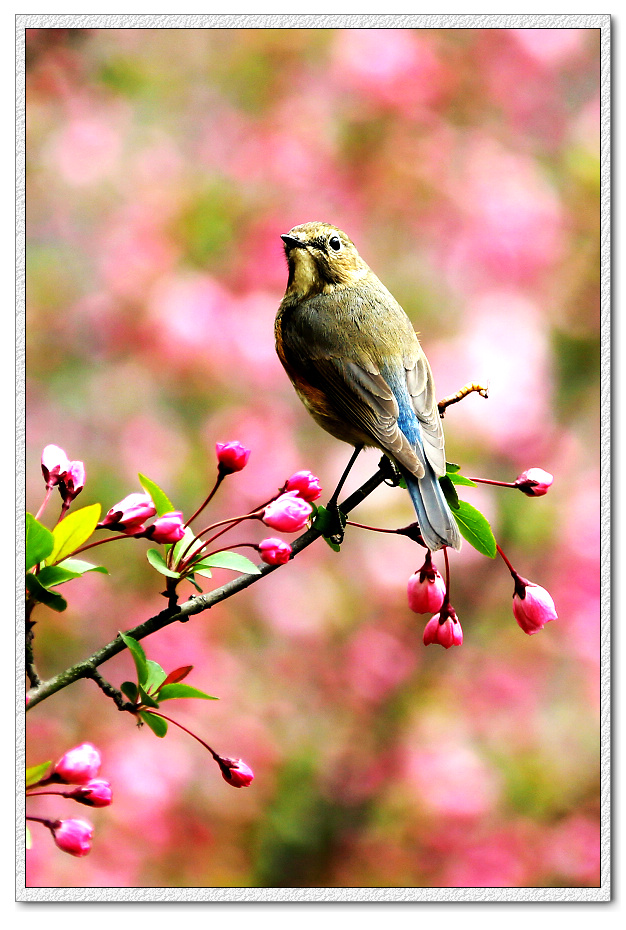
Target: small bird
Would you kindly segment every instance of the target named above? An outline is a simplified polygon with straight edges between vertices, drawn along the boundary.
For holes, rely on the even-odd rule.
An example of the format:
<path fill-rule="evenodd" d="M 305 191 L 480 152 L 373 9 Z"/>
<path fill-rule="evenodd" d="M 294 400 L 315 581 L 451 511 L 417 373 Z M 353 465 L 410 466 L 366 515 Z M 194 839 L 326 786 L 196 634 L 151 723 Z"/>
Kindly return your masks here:
<path fill-rule="evenodd" d="M 462 546 L 459 531 L 437 478 L 446 473 L 444 438 L 430 367 L 407 314 L 361 258 L 349 237 L 335 226 L 315 221 L 296 226 L 282 236 L 288 265 L 288 284 L 275 321 L 276 351 L 299 397 L 317 423 L 333 436 L 358 448 L 365 446 L 378 447 L 395 462 L 405 480 L 415 508 L 422 537 L 429 550 Z"/>

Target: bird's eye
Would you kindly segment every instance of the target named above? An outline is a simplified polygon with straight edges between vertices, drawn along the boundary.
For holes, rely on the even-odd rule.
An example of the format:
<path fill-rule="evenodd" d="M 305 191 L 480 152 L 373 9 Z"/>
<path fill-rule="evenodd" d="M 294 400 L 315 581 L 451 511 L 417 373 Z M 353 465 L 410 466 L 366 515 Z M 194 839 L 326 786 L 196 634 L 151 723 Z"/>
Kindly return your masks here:
<path fill-rule="evenodd" d="M 341 247 L 341 241 L 338 236 L 334 235 L 329 238 L 329 244 L 332 249 L 336 251 L 339 251 Z"/>

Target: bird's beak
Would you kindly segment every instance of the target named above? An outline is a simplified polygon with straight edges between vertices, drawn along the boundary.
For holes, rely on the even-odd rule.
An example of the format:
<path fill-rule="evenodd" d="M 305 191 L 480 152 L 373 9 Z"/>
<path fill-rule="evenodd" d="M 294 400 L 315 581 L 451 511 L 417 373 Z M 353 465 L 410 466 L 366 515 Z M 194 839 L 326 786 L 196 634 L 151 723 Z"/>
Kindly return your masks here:
<path fill-rule="evenodd" d="M 281 238 L 285 244 L 288 249 L 299 248 L 304 248 L 306 244 L 299 239 L 289 234 L 282 234 Z"/>

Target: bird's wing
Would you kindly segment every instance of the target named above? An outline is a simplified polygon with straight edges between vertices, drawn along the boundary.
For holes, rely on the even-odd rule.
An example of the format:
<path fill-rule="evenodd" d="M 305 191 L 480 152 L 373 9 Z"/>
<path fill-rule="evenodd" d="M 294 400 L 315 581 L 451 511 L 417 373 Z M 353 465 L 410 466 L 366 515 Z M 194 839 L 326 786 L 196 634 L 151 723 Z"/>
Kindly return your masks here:
<path fill-rule="evenodd" d="M 433 378 L 427 358 L 418 343 L 416 352 L 412 352 L 405 355 L 404 362 L 407 386 L 413 408 L 421 426 L 421 433 L 424 445 L 424 451 L 429 462 L 438 476 L 445 475 L 446 471 L 443 430 L 435 395 Z"/>
<path fill-rule="evenodd" d="M 398 425 L 399 406 L 390 386 L 374 364 L 360 364 L 352 360 L 333 356 L 318 357 L 312 360 L 317 375 L 324 383 L 324 387 L 333 399 L 333 406 L 350 422 L 358 424 L 373 440 L 376 445 L 388 452 L 401 464 L 417 477 L 423 476 L 424 468 L 413 445 L 402 432 Z"/>

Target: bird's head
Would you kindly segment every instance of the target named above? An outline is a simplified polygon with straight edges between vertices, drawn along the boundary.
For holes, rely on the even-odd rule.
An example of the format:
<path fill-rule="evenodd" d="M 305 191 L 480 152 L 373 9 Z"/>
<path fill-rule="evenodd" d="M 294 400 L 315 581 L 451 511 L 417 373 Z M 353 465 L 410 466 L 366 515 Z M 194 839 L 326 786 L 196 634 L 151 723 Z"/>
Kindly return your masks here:
<path fill-rule="evenodd" d="M 301 299 L 323 293 L 329 293 L 338 288 L 353 286 L 367 274 L 369 269 L 365 262 L 361 259 L 353 243 L 346 234 L 334 226 L 320 222 L 311 222 L 294 227 L 286 234 L 282 235 L 289 271 L 287 294 Z"/>

